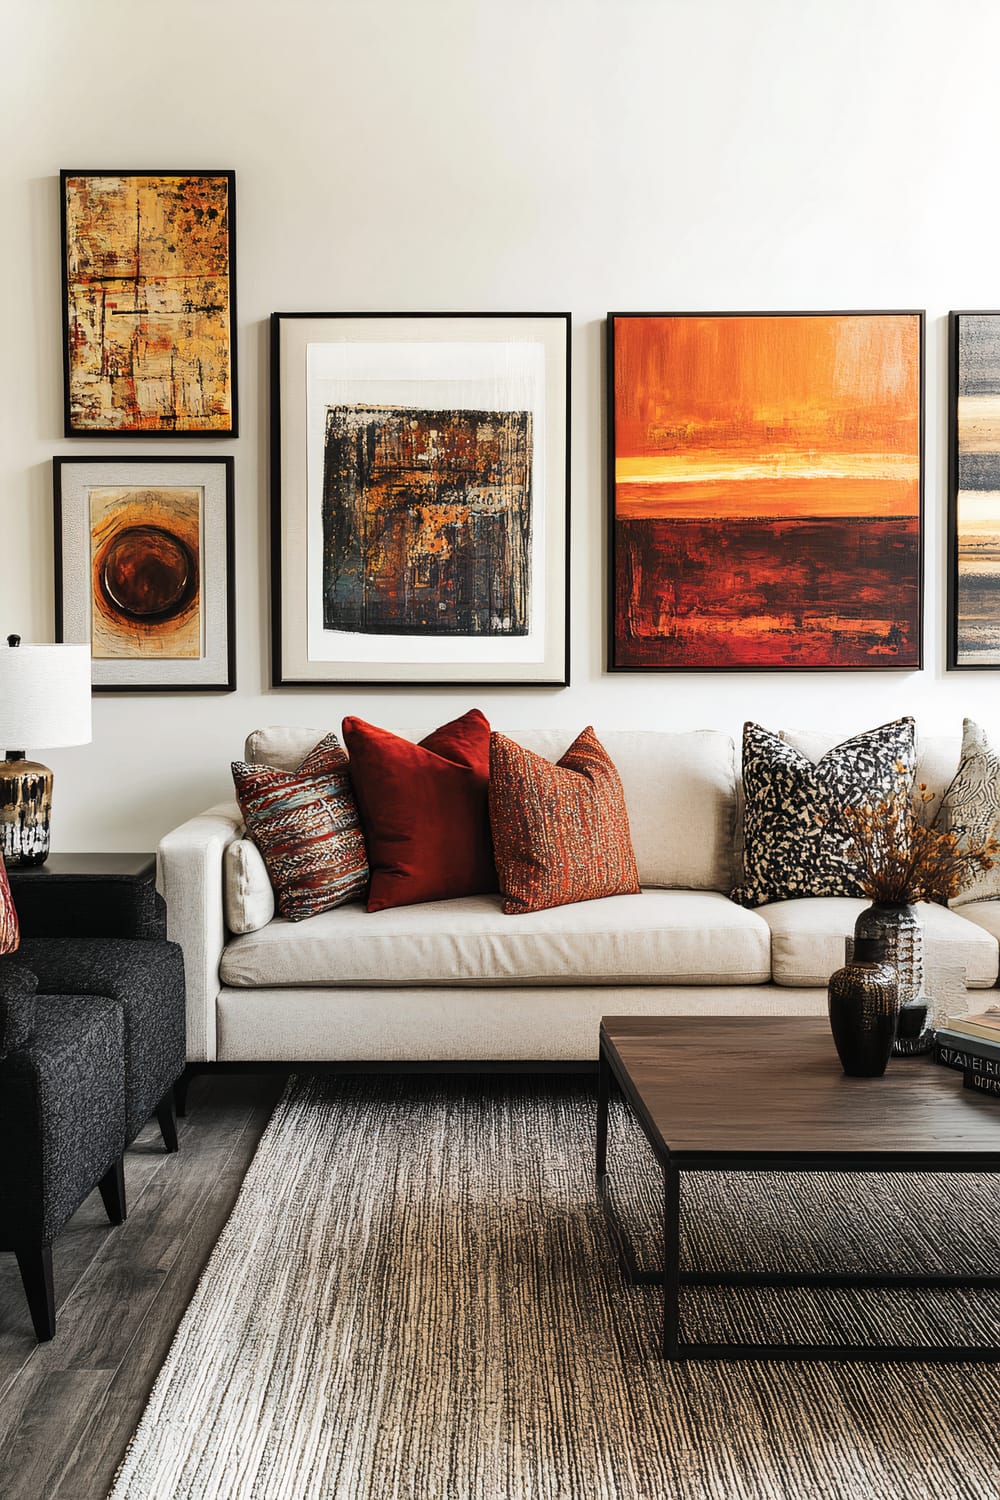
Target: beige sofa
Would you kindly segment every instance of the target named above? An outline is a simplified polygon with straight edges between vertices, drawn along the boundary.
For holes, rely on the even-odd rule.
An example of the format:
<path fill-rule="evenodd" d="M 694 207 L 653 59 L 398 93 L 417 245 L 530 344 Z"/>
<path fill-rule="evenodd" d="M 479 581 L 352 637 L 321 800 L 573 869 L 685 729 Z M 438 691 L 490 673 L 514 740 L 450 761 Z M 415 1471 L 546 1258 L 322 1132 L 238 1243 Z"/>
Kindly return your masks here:
<path fill-rule="evenodd" d="M 183 947 L 187 973 L 189 1058 L 195 1062 L 322 1061 L 370 1062 L 581 1061 L 596 1057 L 599 1018 L 605 1014 L 824 1015 L 827 978 L 844 960 L 844 941 L 865 902 L 843 898 L 803 899 L 746 910 L 728 899 L 739 872 L 739 787 L 734 742 L 720 732 L 596 731 L 620 770 L 643 892 L 519 916 L 504 916 L 499 896 L 482 896 L 368 913 L 356 902 L 294 924 L 277 916 L 244 842 L 236 802 L 212 808 L 167 834 L 159 847 L 159 882 L 167 903 L 169 935 Z M 949 988 L 949 1008 L 963 1004 L 964 988 L 989 988 L 997 982 L 1000 902 L 980 901 L 957 908 L 923 907 L 929 972 Z M 245 758 L 292 770 L 325 731 L 300 726 L 257 730 L 246 743 Z M 955 772 L 960 744 L 934 739 L 921 744 L 918 778 L 940 792 Z M 512 731 L 514 739 L 557 760 L 573 733 Z M 785 735 L 815 760 L 834 743 L 834 735 Z"/>

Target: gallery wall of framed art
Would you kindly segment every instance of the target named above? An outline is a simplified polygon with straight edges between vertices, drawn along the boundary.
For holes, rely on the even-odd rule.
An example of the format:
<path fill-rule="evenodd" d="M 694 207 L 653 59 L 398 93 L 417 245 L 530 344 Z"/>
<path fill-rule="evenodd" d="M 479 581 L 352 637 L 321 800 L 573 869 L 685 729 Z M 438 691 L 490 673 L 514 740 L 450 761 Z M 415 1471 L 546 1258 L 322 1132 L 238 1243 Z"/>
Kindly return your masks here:
<path fill-rule="evenodd" d="M 559 313 L 498 314 L 274 313 L 271 322 L 272 681 L 275 686 L 401 684 L 563 686 L 569 676 L 569 542 L 570 314 Z"/>

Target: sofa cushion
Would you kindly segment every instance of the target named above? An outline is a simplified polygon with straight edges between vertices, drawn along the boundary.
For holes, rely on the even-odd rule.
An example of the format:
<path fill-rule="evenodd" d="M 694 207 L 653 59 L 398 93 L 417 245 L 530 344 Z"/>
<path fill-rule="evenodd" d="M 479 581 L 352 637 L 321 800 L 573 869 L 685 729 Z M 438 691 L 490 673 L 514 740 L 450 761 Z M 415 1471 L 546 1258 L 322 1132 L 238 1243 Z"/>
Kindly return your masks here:
<path fill-rule="evenodd" d="M 274 892 L 262 854 L 255 844 L 248 838 L 240 838 L 228 844 L 223 854 L 223 895 L 225 919 L 228 930 L 235 933 L 251 932 L 265 926 L 275 915 Z"/>
<path fill-rule="evenodd" d="M 371 874 L 368 911 L 495 891 L 497 887 L 487 804 L 490 752 L 490 725 L 483 714 L 476 708 L 439 728 L 418 743 L 350 716 L 343 719 L 343 736 L 349 755 L 350 775 L 363 826 Z"/>
<path fill-rule="evenodd" d="M 480 984 L 484 986 L 647 983 L 707 985 L 760 984 L 771 978 L 768 925 L 755 913 L 740 908 L 717 892 L 647 890 L 639 896 L 618 896 L 526 914 L 515 921 L 504 915 L 500 895 L 481 895 L 453 901 L 367 913 L 358 905 L 340 907 L 297 926 L 278 918 L 258 932 L 234 938 L 225 949 L 221 965 L 222 982 L 230 986 L 362 985 L 391 986 Z"/>
<path fill-rule="evenodd" d="M 589 726 L 580 733 L 556 765 L 500 734 L 490 736 L 489 807 L 497 867 L 506 915 L 516 915 L 609 896 L 639 894 L 640 888 L 621 783 L 613 762 Z"/>
<path fill-rule="evenodd" d="M 938 809 L 956 773 L 961 746 L 957 736 L 924 736 L 918 729 L 916 735 L 916 763 L 914 775 L 914 785 L 926 785 L 933 797 L 932 813 Z M 843 731 L 823 730 L 781 730 L 781 738 L 797 749 L 813 762 L 817 762 L 843 739 Z"/>
<path fill-rule="evenodd" d="M 1000 943 L 1000 901 L 991 898 L 965 903 L 957 909 L 956 914 L 985 931 Z"/>
<path fill-rule="evenodd" d="M 963 847 L 981 847 L 1000 834 L 1000 757 L 983 729 L 971 719 L 964 719 L 960 765 L 944 800 L 944 825 L 961 839 Z M 996 861 L 990 870 L 976 870 L 975 877 L 953 900 L 956 906 L 983 900 L 1000 900 L 1000 861 Z"/>
<path fill-rule="evenodd" d="M 347 757 L 334 734 L 327 734 L 309 752 L 296 771 L 283 771 L 257 764 L 233 761 L 232 770 L 236 792 L 248 833 L 262 853 L 281 914 L 293 920 L 302 920 L 360 895 L 368 885 L 368 866 L 364 842 L 349 778 Z"/>
<path fill-rule="evenodd" d="M 756 908 L 771 931 L 772 973 L 776 984 L 793 987 L 825 986 L 831 973 L 845 964 L 845 938 L 853 934 L 856 917 L 869 904 L 864 898 L 828 897 L 781 901 Z M 927 959 L 964 966 L 969 988 L 988 987 L 996 981 L 998 970 L 998 951 L 996 939 L 952 910 L 934 904 L 920 903 L 916 909 L 924 925 Z"/>
<path fill-rule="evenodd" d="M 863 896 L 854 864 L 851 837 L 840 816 L 845 808 L 863 802 L 884 800 L 911 783 L 915 764 L 914 725 L 912 718 L 903 718 L 850 738 L 832 748 L 816 763 L 786 740 L 754 723 L 745 724 L 743 745 L 744 821 L 744 878 L 732 896 L 746 906 L 757 906 L 767 902 L 817 896 Z"/>
<path fill-rule="evenodd" d="M 737 785 L 734 744 L 730 736 L 718 731 L 663 732 L 648 730 L 603 730 L 597 725 L 598 736 L 615 765 L 623 786 L 639 877 L 642 885 L 729 892 L 735 880 L 733 859 Z M 246 739 L 246 760 L 293 770 L 324 732 L 319 729 L 286 725 L 257 729 Z M 509 733 L 520 745 L 556 762 L 574 738 L 568 730 L 517 730 Z M 418 738 L 418 733 L 406 730 L 407 737 Z"/>

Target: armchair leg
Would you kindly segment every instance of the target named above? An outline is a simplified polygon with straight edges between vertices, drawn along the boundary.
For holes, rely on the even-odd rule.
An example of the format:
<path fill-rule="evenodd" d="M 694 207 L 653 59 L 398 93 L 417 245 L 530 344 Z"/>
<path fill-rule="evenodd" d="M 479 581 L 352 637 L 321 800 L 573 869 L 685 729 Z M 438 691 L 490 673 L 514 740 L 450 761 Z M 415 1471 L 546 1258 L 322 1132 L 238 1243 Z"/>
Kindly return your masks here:
<path fill-rule="evenodd" d="M 37 1244 L 25 1249 L 16 1250 L 16 1256 L 34 1329 L 38 1342 L 46 1342 L 53 1338 L 55 1331 L 55 1308 L 51 1244 Z"/>
<path fill-rule="evenodd" d="M 178 1151 L 178 1143 L 174 1089 L 170 1088 L 164 1095 L 156 1107 L 156 1115 L 166 1151 L 170 1153 Z"/>
<path fill-rule="evenodd" d="M 193 1075 L 192 1066 L 188 1064 L 173 1086 L 173 1093 L 177 1117 L 185 1118 L 187 1114 L 187 1101 L 188 1091 Z"/>
<path fill-rule="evenodd" d="M 114 1225 L 122 1224 L 126 1218 L 126 1207 L 123 1156 L 119 1156 L 97 1184 L 110 1222 Z"/>

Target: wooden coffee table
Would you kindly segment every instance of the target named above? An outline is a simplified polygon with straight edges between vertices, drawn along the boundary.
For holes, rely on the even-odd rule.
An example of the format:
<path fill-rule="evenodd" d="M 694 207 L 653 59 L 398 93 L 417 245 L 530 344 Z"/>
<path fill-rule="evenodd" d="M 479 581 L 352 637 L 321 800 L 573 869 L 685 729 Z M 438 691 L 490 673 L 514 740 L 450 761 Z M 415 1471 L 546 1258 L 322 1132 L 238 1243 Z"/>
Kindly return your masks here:
<path fill-rule="evenodd" d="M 679 1305 L 682 1285 L 804 1287 L 1000 1287 L 1000 1275 L 802 1272 L 700 1272 L 680 1267 L 680 1175 L 687 1172 L 1000 1172 L 1000 1105 L 963 1088 L 961 1076 L 923 1059 L 892 1059 L 883 1079 L 848 1079 L 843 1075 L 825 1019 L 605 1018 L 601 1023 L 597 1144 L 597 1187 L 627 1282 L 661 1285 L 663 1298 L 662 1352 L 665 1358 L 996 1362 L 1000 1349 L 988 1346 L 703 1343 L 681 1339 Z M 641 1271 L 610 1197 L 607 1166 L 609 1096 L 612 1077 L 624 1094 L 664 1172 L 663 1266 L 655 1271 Z"/>

